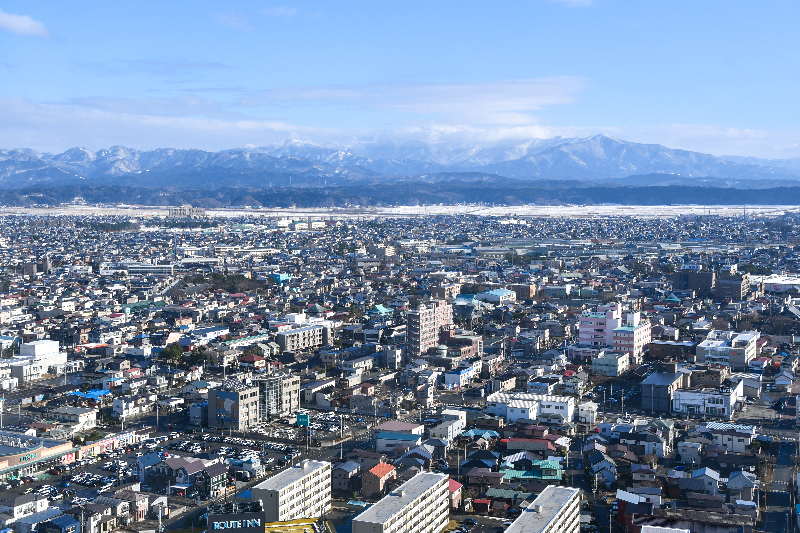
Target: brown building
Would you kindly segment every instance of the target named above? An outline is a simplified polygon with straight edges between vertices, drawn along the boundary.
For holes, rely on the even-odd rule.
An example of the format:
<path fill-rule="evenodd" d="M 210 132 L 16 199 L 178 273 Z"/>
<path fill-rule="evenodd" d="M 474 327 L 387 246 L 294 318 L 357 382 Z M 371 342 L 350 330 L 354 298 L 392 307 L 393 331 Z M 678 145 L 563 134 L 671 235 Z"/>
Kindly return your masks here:
<path fill-rule="evenodd" d="M 535 285 L 531 284 L 513 284 L 509 286 L 508 285 L 508 289 L 514 292 L 516 296 L 517 301 L 529 300 L 533 299 L 536 295 L 537 291 Z"/>
<path fill-rule="evenodd" d="M 673 291 L 694 290 L 699 297 L 709 297 L 714 295 L 715 281 L 715 273 L 712 271 L 702 271 L 702 265 L 685 265 L 673 274 Z"/>
<path fill-rule="evenodd" d="M 695 354 L 695 350 L 697 343 L 693 342 L 654 341 L 651 342 L 648 346 L 650 356 L 660 359 L 685 359 L 687 355 Z"/>
<path fill-rule="evenodd" d="M 362 475 L 362 494 L 367 495 L 382 495 L 388 483 L 397 479 L 397 472 L 394 466 L 384 463 L 379 463 Z"/>
<path fill-rule="evenodd" d="M 720 275 L 716 282 L 716 300 L 730 299 L 736 301 L 745 299 L 750 294 L 750 283 L 749 274 L 745 273 L 738 273 L 738 269 L 737 265 L 729 265 L 722 268 Z"/>

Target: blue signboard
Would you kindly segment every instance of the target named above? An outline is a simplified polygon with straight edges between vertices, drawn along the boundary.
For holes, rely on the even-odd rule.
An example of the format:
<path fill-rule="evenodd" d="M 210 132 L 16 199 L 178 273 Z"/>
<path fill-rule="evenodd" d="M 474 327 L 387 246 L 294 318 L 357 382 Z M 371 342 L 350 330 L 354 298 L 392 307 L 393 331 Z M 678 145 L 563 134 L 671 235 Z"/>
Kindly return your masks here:
<path fill-rule="evenodd" d="M 387 418 L 391 418 L 391 415 L 390 411 L 386 411 L 385 413 L 385 417 Z"/>

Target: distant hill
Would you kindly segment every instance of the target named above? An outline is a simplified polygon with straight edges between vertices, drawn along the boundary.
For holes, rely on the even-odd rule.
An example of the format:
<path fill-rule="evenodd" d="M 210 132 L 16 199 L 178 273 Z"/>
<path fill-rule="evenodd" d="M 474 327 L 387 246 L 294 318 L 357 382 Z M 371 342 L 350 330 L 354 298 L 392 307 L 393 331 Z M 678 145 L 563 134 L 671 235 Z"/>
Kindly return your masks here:
<path fill-rule="evenodd" d="M 408 142 L 360 142 L 347 146 L 317 144 L 293 140 L 270 146 L 212 152 L 197 150 L 162 149 L 143 151 L 117 146 L 96 152 L 76 147 L 60 154 L 39 153 L 28 149 L 0 150 L 0 188 L 86 186 L 164 187 L 169 186 L 214 189 L 225 187 L 253 188 L 350 186 L 369 183 L 458 181 L 488 183 L 509 178 L 519 180 L 575 180 L 585 182 L 633 185 L 693 185 L 742 188 L 765 188 L 800 180 L 800 158 L 773 161 L 754 158 L 722 157 L 653 145 L 628 142 L 604 135 L 583 138 L 532 139 L 528 141 L 481 146 L 467 144 Z"/>

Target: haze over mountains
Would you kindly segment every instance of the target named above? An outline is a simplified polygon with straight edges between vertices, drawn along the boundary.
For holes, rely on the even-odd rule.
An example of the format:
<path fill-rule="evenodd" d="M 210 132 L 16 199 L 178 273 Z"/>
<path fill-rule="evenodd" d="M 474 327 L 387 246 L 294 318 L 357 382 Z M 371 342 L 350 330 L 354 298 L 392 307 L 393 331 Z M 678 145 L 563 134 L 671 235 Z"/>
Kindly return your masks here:
<path fill-rule="evenodd" d="M 567 180 L 632 186 L 677 185 L 749 188 L 766 188 L 780 185 L 795 186 L 800 178 L 800 158 L 781 160 L 718 156 L 626 141 L 603 135 L 593 137 L 540 139 L 482 147 L 466 144 L 441 144 L 418 142 L 360 142 L 349 145 L 321 145 L 294 140 L 271 146 L 210 152 L 187 149 L 162 149 L 143 151 L 117 146 L 96 152 L 76 147 L 60 154 L 39 153 L 28 149 L 0 150 L 0 188 L 122 185 L 128 187 L 159 187 L 172 186 L 211 189 L 223 187 L 325 187 L 403 181 L 431 182 L 448 181 L 482 182 L 486 184 L 511 180 Z"/>

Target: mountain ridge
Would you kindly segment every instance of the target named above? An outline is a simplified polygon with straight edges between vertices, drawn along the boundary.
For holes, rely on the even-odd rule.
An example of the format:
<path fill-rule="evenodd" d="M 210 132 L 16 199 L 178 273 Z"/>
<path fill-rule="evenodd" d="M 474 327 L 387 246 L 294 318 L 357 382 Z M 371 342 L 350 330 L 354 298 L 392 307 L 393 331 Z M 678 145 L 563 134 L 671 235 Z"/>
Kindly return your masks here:
<path fill-rule="evenodd" d="M 392 182 L 413 179 L 424 181 L 435 175 L 459 173 L 492 176 L 522 180 L 575 180 L 600 182 L 623 180 L 628 184 L 634 176 L 658 174 L 680 176 L 683 186 L 693 179 L 707 178 L 735 185 L 752 181 L 800 181 L 800 158 L 777 160 L 713 155 L 650 144 L 635 143 L 600 134 L 591 137 L 532 139 L 483 146 L 469 143 L 430 143 L 419 141 L 360 141 L 349 144 L 320 144 L 294 139 L 268 145 L 211 152 L 197 149 L 160 148 L 152 150 L 138 150 L 118 145 L 94 152 L 77 146 L 56 155 L 27 149 L 0 149 L 0 188 L 77 185 L 163 186 L 165 181 L 205 188 L 232 186 L 260 187 L 345 185 L 366 182 Z"/>

